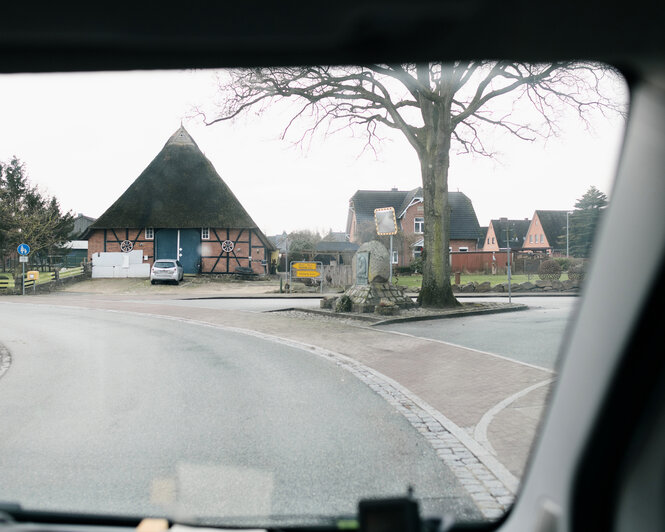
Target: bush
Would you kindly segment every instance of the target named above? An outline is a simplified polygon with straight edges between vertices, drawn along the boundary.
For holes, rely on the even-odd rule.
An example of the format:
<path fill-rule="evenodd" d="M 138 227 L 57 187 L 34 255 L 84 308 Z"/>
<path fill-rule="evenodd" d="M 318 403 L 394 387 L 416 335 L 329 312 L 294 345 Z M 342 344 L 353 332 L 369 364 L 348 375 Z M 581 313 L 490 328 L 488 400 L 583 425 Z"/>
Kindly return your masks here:
<path fill-rule="evenodd" d="M 538 275 L 541 280 L 558 280 L 561 275 L 561 267 L 557 261 L 550 259 L 551 260 L 546 260 L 541 263 L 538 269 Z"/>
<path fill-rule="evenodd" d="M 352 302 L 351 298 L 347 295 L 343 295 L 337 299 L 335 306 L 335 312 L 350 312 L 352 309 Z"/>
<path fill-rule="evenodd" d="M 573 261 L 574 260 L 567 257 L 560 257 L 555 259 L 554 259 L 559 265 L 560 266 L 562 271 L 567 271 L 571 265 Z"/>
<path fill-rule="evenodd" d="M 574 280 L 581 281 L 585 278 L 586 268 L 584 262 L 580 262 L 570 266 L 568 270 L 568 280 Z"/>
<path fill-rule="evenodd" d="M 409 267 L 410 271 L 415 274 L 417 274 L 422 273 L 423 269 L 423 261 L 422 256 L 414 259 L 411 263 Z"/>

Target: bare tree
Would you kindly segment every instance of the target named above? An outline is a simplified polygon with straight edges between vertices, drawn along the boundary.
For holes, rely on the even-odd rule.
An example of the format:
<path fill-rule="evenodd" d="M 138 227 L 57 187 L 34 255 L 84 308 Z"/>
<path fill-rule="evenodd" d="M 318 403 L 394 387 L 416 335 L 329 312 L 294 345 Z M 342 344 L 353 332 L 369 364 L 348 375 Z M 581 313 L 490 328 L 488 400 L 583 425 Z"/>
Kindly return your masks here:
<path fill-rule="evenodd" d="M 366 147 L 372 148 L 381 126 L 399 130 L 415 150 L 419 158 L 424 200 L 424 249 L 423 282 L 418 301 L 424 306 L 445 307 L 457 305 L 450 284 L 448 175 L 451 149 L 488 156 L 494 155 L 482 140 L 488 128 L 502 130 L 523 140 L 533 140 L 558 134 L 557 118 L 564 108 L 571 108 L 586 122 L 592 112 L 621 112 L 620 106 L 605 91 L 604 81 L 610 71 L 596 64 L 565 62 L 534 64 L 502 61 L 496 62 L 468 61 L 449 64 L 435 63 L 424 64 L 370 65 L 355 67 L 300 67 L 260 68 L 232 71 L 231 76 L 220 82 L 221 102 L 210 119 L 200 110 L 207 125 L 230 120 L 251 109 L 264 110 L 276 100 L 292 98 L 303 102 L 285 127 L 284 134 L 300 118 L 309 120 L 300 141 L 322 127 L 329 133 L 348 127 L 354 129 L 361 127 L 366 136 Z M 511 102 L 519 98 L 535 109 L 539 118 L 536 124 L 527 123 L 510 103 L 500 112 L 501 97 L 512 92 Z"/>

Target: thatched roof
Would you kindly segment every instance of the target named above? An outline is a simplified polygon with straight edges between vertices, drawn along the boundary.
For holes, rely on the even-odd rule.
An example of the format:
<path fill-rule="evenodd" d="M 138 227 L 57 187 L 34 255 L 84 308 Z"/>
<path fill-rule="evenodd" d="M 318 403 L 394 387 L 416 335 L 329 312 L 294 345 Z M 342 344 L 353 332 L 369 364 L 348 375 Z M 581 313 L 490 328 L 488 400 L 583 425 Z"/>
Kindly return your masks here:
<path fill-rule="evenodd" d="M 257 228 L 255 223 L 182 125 L 171 137 L 156 157 L 131 185 L 89 229 L 150 227 L 159 228 L 197 228 L 206 227 L 239 228 Z"/>

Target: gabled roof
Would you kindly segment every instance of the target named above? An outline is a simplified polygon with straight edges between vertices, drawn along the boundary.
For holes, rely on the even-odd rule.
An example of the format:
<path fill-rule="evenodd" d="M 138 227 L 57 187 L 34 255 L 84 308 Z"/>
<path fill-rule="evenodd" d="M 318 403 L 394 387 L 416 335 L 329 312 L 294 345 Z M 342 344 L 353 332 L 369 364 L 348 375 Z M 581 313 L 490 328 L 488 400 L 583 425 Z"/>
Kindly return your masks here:
<path fill-rule="evenodd" d="M 374 225 L 374 210 L 378 208 L 393 207 L 397 217 L 400 213 L 399 209 L 410 191 L 401 191 L 394 189 L 389 191 L 365 190 L 357 190 L 350 200 L 350 207 L 354 210 L 356 217 L 356 223 L 359 224 L 370 221 Z"/>
<path fill-rule="evenodd" d="M 96 220 L 95 218 L 89 217 L 79 213 L 74 219 L 74 223 L 73 228 L 69 236 L 73 241 L 82 235 L 83 235 L 89 226 L 93 224 Z"/>
<path fill-rule="evenodd" d="M 548 242 L 551 247 L 557 247 L 559 238 L 565 235 L 566 231 L 566 211 L 544 210 L 536 210 L 535 213 L 538 217 Z"/>
<path fill-rule="evenodd" d="M 517 220 L 510 220 L 506 218 L 499 219 L 491 220 L 499 248 L 504 249 L 508 248 L 506 238 L 509 232 L 510 244 L 510 249 L 521 249 L 525 241 L 525 236 L 529 228 L 531 222 L 527 219 Z"/>
<path fill-rule="evenodd" d="M 358 190 L 350 200 L 350 207 L 355 211 L 357 224 L 368 221 L 374 224 L 374 209 L 384 207 L 394 207 L 397 217 L 401 215 L 414 198 L 422 197 L 422 188 L 418 187 L 409 191 L 400 191 L 394 189 L 390 191 L 380 191 Z M 449 203 L 451 208 L 450 239 L 477 239 L 480 235 L 480 227 L 471 201 L 463 192 L 449 192 Z"/>
<path fill-rule="evenodd" d="M 478 229 L 480 230 L 479 234 L 477 247 L 480 251 L 484 246 L 487 238 L 487 234 L 489 227 L 490 226 L 482 226 Z"/>
<path fill-rule="evenodd" d="M 90 229 L 131 228 L 153 227 L 158 228 L 199 228 L 203 227 L 246 228 L 259 229 L 255 223 L 182 125 L 170 138 L 156 157 L 129 187 L 102 215 Z M 270 245 L 269 240 L 259 232 L 265 244 Z"/>
<path fill-rule="evenodd" d="M 402 204 L 396 212 L 396 217 L 402 217 L 407 209 L 413 201 L 417 198 L 422 200 L 423 194 L 422 187 L 418 187 L 408 192 L 403 200 Z"/>

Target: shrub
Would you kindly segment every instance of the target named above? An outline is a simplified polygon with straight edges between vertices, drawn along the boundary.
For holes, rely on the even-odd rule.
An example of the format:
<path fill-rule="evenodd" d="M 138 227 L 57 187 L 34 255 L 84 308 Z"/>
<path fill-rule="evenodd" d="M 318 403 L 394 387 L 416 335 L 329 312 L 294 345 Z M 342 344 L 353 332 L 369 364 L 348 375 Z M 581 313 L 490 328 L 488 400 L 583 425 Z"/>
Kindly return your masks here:
<path fill-rule="evenodd" d="M 350 312 L 352 309 L 352 302 L 351 298 L 347 295 L 343 295 L 337 299 L 335 306 L 335 312 Z"/>
<path fill-rule="evenodd" d="M 585 264 L 583 262 L 579 262 L 570 266 L 568 270 L 568 280 L 575 280 L 579 281 L 583 280 L 585 276 L 586 270 Z"/>
<path fill-rule="evenodd" d="M 561 267 L 557 261 L 549 259 L 542 262 L 538 269 L 538 275 L 541 280 L 558 280 L 561 275 Z"/>
<path fill-rule="evenodd" d="M 562 271 L 567 271 L 571 265 L 573 261 L 573 260 L 567 257 L 561 257 L 554 259 L 559 265 L 560 266 Z"/>
<path fill-rule="evenodd" d="M 409 267 L 411 272 L 415 274 L 422 273 L 423 269 L 423 261 L 422 256 L 416 258 L 411 262 Z"/>

